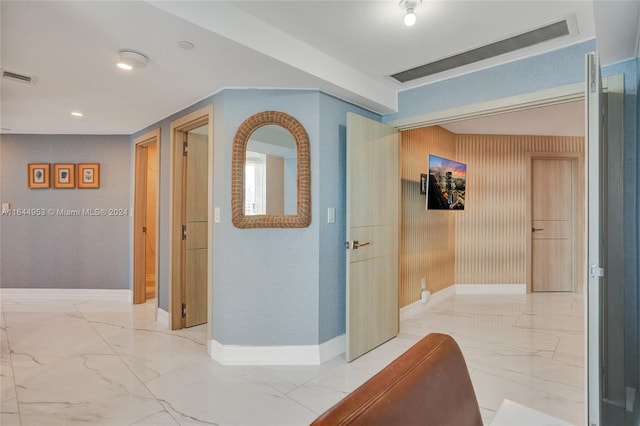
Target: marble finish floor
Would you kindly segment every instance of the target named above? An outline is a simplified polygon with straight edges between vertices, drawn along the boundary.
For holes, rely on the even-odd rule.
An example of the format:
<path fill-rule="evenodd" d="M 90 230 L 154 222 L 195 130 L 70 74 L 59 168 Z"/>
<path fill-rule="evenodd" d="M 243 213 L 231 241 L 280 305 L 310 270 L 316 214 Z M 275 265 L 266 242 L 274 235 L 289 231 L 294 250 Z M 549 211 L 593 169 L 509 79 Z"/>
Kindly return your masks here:
<path fill-rule="evenodd" d="M 493 296 L 454 296 L 420 309 L 402 322 L 399 336 L 351 363 L 346 363 L 342 356 L 318 366 L 227 367 L 212 361 L 206 353 L 206 326 L 174 332 L 164 329 L 155 322 L 152 303 L 134 306 L 119 302 L 42 300 L 32 301 L 2 300 L 0 316 L 0 422 L 3 426 L 22 425 L 155 425 L 306 425 L 431 331 L 451 334 L 463 350 L 486 425 L 505 398 L 578 425 L 584 424 L 584 305 L 582 296 L 558 293 Z"/>

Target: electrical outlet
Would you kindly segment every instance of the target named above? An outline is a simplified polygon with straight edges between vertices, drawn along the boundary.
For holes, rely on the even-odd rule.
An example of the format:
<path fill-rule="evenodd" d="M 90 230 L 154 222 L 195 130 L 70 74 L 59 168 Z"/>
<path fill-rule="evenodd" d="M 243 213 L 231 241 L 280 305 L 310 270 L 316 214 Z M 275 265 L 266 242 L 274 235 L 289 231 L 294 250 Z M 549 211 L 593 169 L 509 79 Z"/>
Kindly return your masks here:
<path fill-rule="evenodd" d="M 327 223 L 331 224 L 335 223 L 335 208 L 328 208 L 327 211 Z"/>

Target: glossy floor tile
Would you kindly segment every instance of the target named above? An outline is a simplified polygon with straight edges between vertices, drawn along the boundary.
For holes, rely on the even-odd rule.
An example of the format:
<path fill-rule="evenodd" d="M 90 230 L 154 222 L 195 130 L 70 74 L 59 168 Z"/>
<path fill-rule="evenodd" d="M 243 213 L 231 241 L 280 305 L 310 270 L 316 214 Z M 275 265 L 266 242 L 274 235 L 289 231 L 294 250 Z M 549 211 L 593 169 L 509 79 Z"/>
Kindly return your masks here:
<path fill-rule="evenodd" d="M 0 425 L 11 425 L 202 425 L 306 425 L 373 375 L 429 332 L 452 334 L 464 353 L 485 422 L 489 423 L 505 398 L 574 424 L 584 424 L 584 305 L 582 296 L 555 293 L 499 296 L 453 296 L 436 304 L 422 306 L 402 322 L 399 336 L 349 364 L 339 357 L 317 366 L 223 366 L 211 360 L 206 353 L 206 325 L 176 332 L 163 329 L 154 319 L 153 302 L 135 306 L 109 301 L 1 300 L 0 308 Z"/>

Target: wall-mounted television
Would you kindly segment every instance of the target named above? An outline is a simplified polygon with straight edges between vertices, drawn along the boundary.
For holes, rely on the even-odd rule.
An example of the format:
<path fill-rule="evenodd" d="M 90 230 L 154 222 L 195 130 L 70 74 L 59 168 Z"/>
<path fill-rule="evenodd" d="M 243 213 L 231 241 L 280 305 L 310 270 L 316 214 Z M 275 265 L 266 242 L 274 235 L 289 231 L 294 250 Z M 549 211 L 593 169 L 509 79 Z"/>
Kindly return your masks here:
<path fill-rule="evenodd" d="M 466 164 L 447 159 L 433 155 L 429 155 L 428 164 L 427 202 L 425 207 L 429 210 L 464 210 L 465 204 L 466 178 Z"/>

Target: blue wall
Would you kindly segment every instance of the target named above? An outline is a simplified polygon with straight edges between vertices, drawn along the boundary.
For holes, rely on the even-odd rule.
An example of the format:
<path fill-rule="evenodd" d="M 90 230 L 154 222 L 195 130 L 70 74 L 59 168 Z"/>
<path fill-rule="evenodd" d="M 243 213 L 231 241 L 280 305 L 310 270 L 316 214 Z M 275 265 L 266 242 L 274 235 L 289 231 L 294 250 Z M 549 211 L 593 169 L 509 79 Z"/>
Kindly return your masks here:
<path fill-rule="evenodd" d="M 223 91 L 136 133 L 132 139 L 154 128 L 161 127 L 160 156 L 161 160 L 159 233 L 160 237 L 159 306 L 169 311 L 169 280 L 168 276 L 170 207 L 169 203 L 170 137 L 170 122 L 208 104 L 214 104 L 214 125 L 213 206 L 220 208 L 221 222 L 213 225 L 213 239 L 210 252 L 213 275 L 213 307 L 212 336 L 218 343 L 250 346 L 315 345 L 345 333 L 345 206 L 346 112 L 352 111 L 379 121 L 379 116 L 314 90 L 280 90 L 232 89 Z M 305 127 L 310 139 L 312 207 L 312 219 L 309 227 L 300 229 L 236 229 L 231 222 L 231 165 L 233 137 L 240 124 L 251 115 L 266 110 L 278 110 L 292 115 Z M 327 224 L 327 207 L 336 207 L 336 224 Z"/>
<path fill-rule="evenodd" d="M 624 215 L 624 271 L 625 287 L 624 294 L 625 304 L 624 308 L 625 366 L 625 385 L 638 389 L 638 333 L 638 265 L 637 236 L 638 228 L 637 185 L 638 175 L 637 152 L 637 104 L 638 80 L 635 60 L 630 60 L 605 67 L 602 71 L 603 76 L 624 74 L 624 148 L 623 155 L 624 203 L 623 207 Z"/>
<path fill-rule="evenodd" d="M 584 81 L 585 71 L 585 55 L 589 52 L 595 50 L 595 41 L 587 41 L 573 46 L 539 55 L 519 61 L 513 62 L 401 92 L 398 99 L 399 112 L 383 116 L 383 122 L 410 117 L 421 114 L 445 110 L 452 108 L 558 87 Z"/>
<path fill-rule="evenodd" d="M 29 135 L 2 135 L 0 139 L 0 191 L 3 203 L 8 201 L 13 209 L 39 209 L 46 216 L 3 216 L 0 220 L 0 285 L 5 288 L 58 288 L 127 289 L 130 281 L 129 261 L 130 255 L 129 216 L 108 216 L 109 209 L 129 209 L 130 180 L 130 142 L 128 136 Z M 27 162 L 63 163 L 100 163 L 101 185 L 99 189 L 27 189 Z M 88 216 L 81 213 L 83 209 L 105 209 L 108 215 Z M 57 210 L 79 210 L 80 216 L 66 216 Z"/>
<path fill-rule="evenodd" d="M 225 90 L 222 94 L 223 114 L 215 110 L 216 120 L 214 179 L 214 206 L 221 208 L 221 223 L 215 224 L 212 248 L 213 283 L 213 338 L 221 344 L 253 345 L 301 345 L 318 343 L 318 296 L 319 254 L 318 249 L 319 209 L 314 201 L 318 200 L 319 182 L 316 178 L 319 174 L 319 122 L 318 91 Z M 312 219 L 309 227 L 298 229 L 237 229 L 231 224 L 230 181 L 233 138 L 240 124 L 250 116 L 266 110 L 278 110 L 294 116 L 303 126 L 310 137 Z"/>

